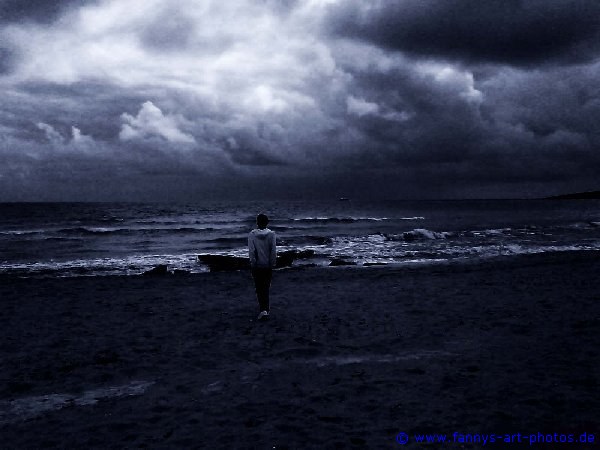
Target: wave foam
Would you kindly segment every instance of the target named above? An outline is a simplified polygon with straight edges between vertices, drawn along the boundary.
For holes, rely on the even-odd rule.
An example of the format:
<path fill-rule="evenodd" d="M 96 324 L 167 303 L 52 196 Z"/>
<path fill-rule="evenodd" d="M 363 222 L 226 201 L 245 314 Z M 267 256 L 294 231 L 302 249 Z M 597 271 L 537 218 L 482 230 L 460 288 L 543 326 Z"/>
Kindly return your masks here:
<path fill-rule="evenodd" d="M 385 236 L 386 240 L 393 241 L 398 241 L 402 240 L 408 242 L 421 239 L 427 239 L 431 240 L 446 239 L 454 234 L 453 233 L 447 232 L 437 232 L 422 228 L 420 228 L 398 234 L 386 234 Z"/>
<path fill-rule="evenodd" d="M 378 222 L 391 220 L 390 218 L 384 217 L 302 217 L 300 218 L 292 218 L 289 220 L 300 222 L 320 222 L 343 223 L 349 223 L 363 221 L 374 221 Z"/>
<path fill-rule="evenodd" d="M 135 381 L 125 385 L 98 388 L 86 391 L 79 395 L 67 394 L 52 394 L 28 397 L 6 401 L 0 401 L 0 424 L 5 424 L 17 422 L 37 417 L 47 412 L 58 410 L 70 406 L 81 406 L 92 405 L 103 399 L 142 395 L 155 382 L 151 381 Z"/>

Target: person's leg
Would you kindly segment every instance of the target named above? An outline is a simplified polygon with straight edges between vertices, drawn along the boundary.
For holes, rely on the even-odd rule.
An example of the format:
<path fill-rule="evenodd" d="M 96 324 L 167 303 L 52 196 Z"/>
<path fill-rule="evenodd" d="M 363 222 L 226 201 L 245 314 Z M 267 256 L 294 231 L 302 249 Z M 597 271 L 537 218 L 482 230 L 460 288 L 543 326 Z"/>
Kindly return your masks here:
<path fill-rule="evenodd" d="M 256 294 L 259 305 L 260 311 L 269 311 L 269 290 L 271 281 L 272 273 L 271 269 L 265 268 L 255 268 L 252 272 L 255 283 Z"/>
<path fill-rule="evenodd" d="M 272 271 L 269 267 L 262 270 L 261 291 L 261 302 L 262 300 L 261 306 L 262 310 L 269 312 L 270 308 L 270 297 L 269 293 L 272 276 Z"/>
<path fill-rule="evenodd" d="M 252 275 L 254 282 L 255 286 L 255 290 L 257 301 L 259 305 L 259 311 L 263 311 L 262 307 L 261 296 L 261 281 L 260 270 L 256 268 L 252 268 Z"/>

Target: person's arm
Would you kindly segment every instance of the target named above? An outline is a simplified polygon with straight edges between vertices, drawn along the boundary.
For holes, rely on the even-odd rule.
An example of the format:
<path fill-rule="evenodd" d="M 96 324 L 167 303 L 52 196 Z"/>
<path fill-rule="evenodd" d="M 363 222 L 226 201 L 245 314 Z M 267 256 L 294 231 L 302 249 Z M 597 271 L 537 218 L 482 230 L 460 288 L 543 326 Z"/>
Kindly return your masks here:
<path fill-rule="evenodd" d="M 252 234 L 249 234 L 248 239 L 249 256 L 250 262 L 251 267 L 254 267 L 256 263 L 256 251 L 254 241 Z"/>
<path fill-rule="evenodd" d="M 275 233 L 273 233 L 271 238 L 270 253 L 270 265 L 273 269 L 276 265 L 276 238 Z"/>

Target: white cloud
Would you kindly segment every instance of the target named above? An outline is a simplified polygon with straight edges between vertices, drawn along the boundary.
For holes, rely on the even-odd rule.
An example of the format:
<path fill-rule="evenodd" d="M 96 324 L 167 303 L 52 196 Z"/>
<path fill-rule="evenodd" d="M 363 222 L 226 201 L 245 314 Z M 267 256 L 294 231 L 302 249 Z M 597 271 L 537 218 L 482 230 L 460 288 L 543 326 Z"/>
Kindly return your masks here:
<path fill-rule="evenodd" d="M 72 137 L 72 141 L 74 144 L 81 145 L 89 145 L 94 143 L 94 141 L 92 137 L 83 134 L 80 129 L 74 126 L 71 127 Z"/>
<path fill-rule="evenodd" d="M 275 133 L 282 138 L 270 149 L 285 159 L 305 159 L 306 144 L 343 125 L 343 104 L 351 77 L 338 67 L 327 40 L 319 31 L 320 18 L 327 13 L 328 1 L 299 2 L 289 9 L 278 2 L 195 0 L 164 1 L 152 0 L 100 0 L 94 4 L 72 10 L 56 23 L 45 27 L 34 25 L 11 25 L 2 35 L 24 55 L 13 73 L 0 78 L 0 84 L 28 82 L 67 85 L 89 82 L 111 87 L 149 100 L 138 113 L 123 113 L 119 136 L 121 140 L 158 136 L 176 143 L 196 143 L 205 150 L 223 144 L 227 138 L 241 133 L 258 137 L 253 145 L 265 146 L 260 137 Z"/>
<path fill-rule="evenodd" d="M 392 110 L 388 107 L 381 107 L 376 103 L 366 101 L 362 99 L 351 96 L 347 97 L 347 113 L 361 117 L 369 115 L 380 117 L 391 121 L 402 122 L 411 118 L 412 114 L 402 111 L 398 111 Z"/>
<path fill-rule="evenodd" d="M 425 76 L 430 77 L 436 83 L 444 87 L 448 90 L 454 91 L 463 100 L 477 104 L 482 102 L 483 98 L 483 93 L 475 88 L 473 73 L 467 70 L 463 70 L 448 64 L 443 64 L 435 62 L 426 62 L 418 65 L 417 70 Z"/>
<path fill-rule="evenodd" d="M 182 120 L 181 116 L 171 115 L 164 115 L 160 109 L 148 100 L 147 102 L 143 103 L 136 117 L 126 113 L 122 114 L 121 118 L 123 122 L 119 136 L 121 140 L 142 139 L 154 136 L 158 136 L 163 138 L 170 142 L 177 143 L 195 143 L 194 137 L 184 132 L 179 129 L 179 124 Z"/>
<path fill-rule="evenodd" d="M 380 110 L 378 104 L 366 101 L 362 99 L 357 98 L 353 96 L 349 96 L 347 99 L 347 109 L 348 113 L 356 115 L 360 117 L 371 114 L 378 115 Z"/>
<path fill-rule="evenodd" d="M 38 128 L 44 132 L 48 141 L 54 144 L 61 144 L 65 143 L 65 139 L 55 128 L 48 124 L 41 122 L 36 124 Z"/>
<path fill-rule="evenodd" d="M 46 123 L 40 122 L 35 125 L 41 130 L 44 131 L 46 138 L 52 145 L 52 149 L 64 152 L 77 152 L 82 150 L 85 152 L 96 147 L 96 141 L 90 136 L 83 134 L 79 128 L 74 126 L 71 127 L 71 136 L 64 136 L 52 126 Z"/>
<path fill-rule="evenodd" d="M 254 95 L 249 86 L 263 85 L 278 88 L 301 88 L 302 82 L 320 72 L 332 70 L 332 61 L 326 48 L 316 39 L 307 16 L 325 13 L 320 5 L 305 6 L 289 16 L 277 16 L 267 5 L 252 1 L 184 0 L 175 1 L 139 0 L 105 0 L 71 12 L 54 26 L 14 25 L 5 30 L 3 37 L 27 56 L 14 74 L 14 78 L 63 83 L 72 83 L 88 80 L 104 80 L 127 87 L 142 86 L 183 89 L 205 97 L 220 100 L 219 96 L 226 92 L 244 100 L 246 95 Z"/>

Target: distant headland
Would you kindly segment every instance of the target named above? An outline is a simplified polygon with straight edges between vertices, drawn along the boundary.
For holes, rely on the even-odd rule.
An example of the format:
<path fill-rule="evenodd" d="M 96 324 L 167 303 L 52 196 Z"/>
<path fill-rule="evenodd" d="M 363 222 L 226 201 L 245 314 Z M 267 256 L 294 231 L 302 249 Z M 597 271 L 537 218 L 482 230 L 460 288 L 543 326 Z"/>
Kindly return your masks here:
<path fill-rule="evenodd" d="M 589 192 L 575 193 L 559 195 L 557 196 L 546 197 L 546 199 L 560 200 L 583 199 L 600 199 L 600 191 L 591 191 Z"/>

